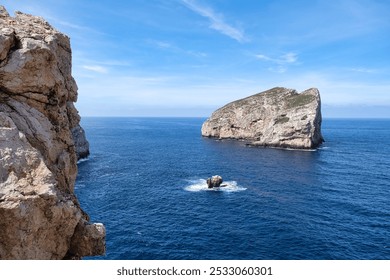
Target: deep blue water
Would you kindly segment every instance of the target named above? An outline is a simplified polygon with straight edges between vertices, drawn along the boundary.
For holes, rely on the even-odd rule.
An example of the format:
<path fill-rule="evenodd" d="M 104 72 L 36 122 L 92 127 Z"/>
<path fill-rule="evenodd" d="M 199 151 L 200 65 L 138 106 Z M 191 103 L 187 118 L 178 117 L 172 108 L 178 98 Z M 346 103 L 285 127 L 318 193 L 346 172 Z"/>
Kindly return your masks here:
<path fill-rule="evenodd" d="M 79 173 L 76 185 L 76 193 L 84 210 L 90 214 L 92 221 L 105 223 L 107 231 L 107 255 L 97 259 L 390 259 L 390 120 L 340 120 L 324 119 L 322 129 L 326 142 L 319 150 L 311 152 L 247 147 L 241 142 L 206 139 L 199 136 L 203 118 L 84 118 L 82 122 L 91 146 L 91 155 L 89 160 L 79 163 Z M 216 174 L 220 174 L 229 185 L 216 192 L 207 190 L 204 179 Z"/>

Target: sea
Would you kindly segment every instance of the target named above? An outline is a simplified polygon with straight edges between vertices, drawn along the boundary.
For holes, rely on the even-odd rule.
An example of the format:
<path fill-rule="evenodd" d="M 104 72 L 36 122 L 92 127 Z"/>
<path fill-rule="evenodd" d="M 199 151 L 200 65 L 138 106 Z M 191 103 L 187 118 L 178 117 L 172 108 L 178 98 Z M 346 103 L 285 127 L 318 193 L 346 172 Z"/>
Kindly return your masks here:
<path fill-rule="evenodd" d="M 204 118 L 90 118 L 81 119 L 89 141 L 91 153 L 89 158 L 78 163 L 78 174 L 75 190 L 82 208 L 90 215 L 92 221 L 104 223 L 107 234 L 106 239 L 107 251 L 105 256 L 85 258 L 90 259 L 147 260 L 312 260 L 369 260 L 390 259 L 390 119 L 323 119 L 322 132 L 326 142 L 318 149 L 309 151 L 251 147 L 240 141 L 203 138 L 200 131 Z M 205 179 L 214 175 L 222 176 L 227 187 L 209 190 Z"/>

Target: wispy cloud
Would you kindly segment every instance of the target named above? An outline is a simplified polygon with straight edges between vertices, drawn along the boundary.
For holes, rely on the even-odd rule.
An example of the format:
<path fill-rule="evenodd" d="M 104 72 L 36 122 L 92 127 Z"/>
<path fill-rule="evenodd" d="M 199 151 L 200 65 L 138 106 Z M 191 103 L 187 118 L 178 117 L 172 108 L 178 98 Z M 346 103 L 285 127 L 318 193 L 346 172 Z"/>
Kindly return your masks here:
<path fill-rule="evenodd" d="M 296 62 L 298 59 L 297 54 L 290 52 L 275 58 L 270 57 L 262 54 L 255 55 L 256 58 L 261 60 L 268 61 L 278 64 L 287 64 Z"/>
<path fill-rule="evenodd" d="M 206 57 L 207 55 L 206 53 L 197 51 L 189 50 L 187 50 L 176 45 L 172 43 L 164 41 L 149 40 L 148 42 L 153 45 L 160 49 L 162 49 L 178 53 L 182 53 L 193 56 L 198 57 Z"/>
<path fill-rule="evenodd" d="M 105 67 L 98 65 L 84 65 L 81 67 L 87 70 L 103 74 L 108 73 L 108 69 Z"/>
<path fill-rule="evenodd" d="M 60 19 L 60 16 L 57 16 L 47 15 L 43 17 L 51 24 L 55 27 L 60 29 L 63 30 L 65 29 L 71 31 L 72 33 L 77 32 L 81 32 L 79 33 L 85 34 L 85 32 L 96 34 L 104 35 L 104 33 L 98 30 L 85 25 L 79 24 L 78 24 Z"/>
<path fill-rule="evenodd" d="M 153 41 L 153 43 L 155 43 L 157 47 L 164 49 L 171 49 L 173 48 L 172 44 L 168 43 L 169 42 L 159 41 Z"/>
<path fill-rule="evenodd" d="M 80 25 L 79 25 L 72 23 L 57 19 L 58 18 L 51 17 L 47 19 L 58 24 L 59 25 L 82 31 L 90 31 L 91 29 L 87 27 Z"/>
<path fill-rule="evenodd" d="M 358 68 L 349 68 L 347 69 L 353 72 L 364 73 L 375 73 L 379 71 L 377 69 L 373 69 L 361 67 L 356 67 Z"/>
<path fill-rule="evenodd" d="M 211 28 L 241 43 L 248 41 L 243 31 L 225 22 L 224 18 L 222 14 L 218 14 L 209 7 L 203 6 L 198 3 L 194 0 L 182 0 L 183 3 L 190 9 L 200 15 L 210 20 L 210 28 Z"/>
<path fill-rule="evenodd" d="M 295 63 L 298 61 L 298 57 L 296 53 L 290 52 L 282 55 L 278 57 L 273 57 L 267 56 L 263 54 L 259 54 L 255 55 L 256 58 L 260 60 L 269 62 L 273 64 L 273 66 L 268 68 L 270 71 L 279 73 L 283 73 L 287 71 L 287 65 Z"/>

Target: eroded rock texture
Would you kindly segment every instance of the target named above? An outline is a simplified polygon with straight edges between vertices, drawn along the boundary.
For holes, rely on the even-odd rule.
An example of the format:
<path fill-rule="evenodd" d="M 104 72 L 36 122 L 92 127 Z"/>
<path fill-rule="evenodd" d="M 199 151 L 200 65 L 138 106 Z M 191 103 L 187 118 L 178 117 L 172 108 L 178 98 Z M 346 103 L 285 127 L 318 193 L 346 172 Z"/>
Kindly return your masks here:
<path fill-rule="evenodd" d="M 302 149 L 310 149 L 318 147 L 323 141 L 321 130 L 321 124 L 322 120 L 320 95 L 318 90 L 314 88 L 309 89 L 301 93 L 297 93 L 295 90 L 277 87 L 243 99 L 232 102 L 215 111 L 209 119 L 205 121 L 202 127 L 202 135 L 208 137 L 214 137 L 222 139 L 226 138 L 248 140 L 252 145 Z"/>
<path fill-rule="evenodd" d="M 77 86 L 71 74 L 71 51 L 69 38 L 52 28 L 46 21 L 41 18 L 17 12 L 15 17 L 10 17 L 6 10 L 0 6 L 0 259 L 52 259 L 77 258 L 88 255 L 103 254 L 105 249 L 105 230 L 102 224 L 90 224 L 88 215 L 82 210 L 74 193 L 74 185 L 77 173 L 77 158 L 75 142 L 80 141 L 85 145 L 85 136 L 79 124 L 80 118 L 73 104 L 77 99 Z"/>

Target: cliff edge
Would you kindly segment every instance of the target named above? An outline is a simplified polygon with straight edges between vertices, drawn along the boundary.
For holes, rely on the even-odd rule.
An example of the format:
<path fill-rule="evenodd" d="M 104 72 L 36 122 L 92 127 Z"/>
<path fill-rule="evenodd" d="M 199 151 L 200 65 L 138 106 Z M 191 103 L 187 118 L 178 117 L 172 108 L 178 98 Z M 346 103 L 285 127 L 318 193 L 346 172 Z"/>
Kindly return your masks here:
<path fill-rule="evenodd" d="M 0 5 L 0 230 L 0 259 L 53 259 L 80 258 L 84 256 L 105 254 L 105 229 L 103 225 L 90 223 L 88 215 L 82 210 L 74 193 L 74 188 L 77 172 L 77 159 L 87 154 L 85 148 L 87 144 L 84 133 L 79 123 L 80 117 L 74 105 L 77 99 L 77 86 L 71 74 L 71 51 L 69 38 L 52 28 L 44 19 L 18 12 L 12 18 L 4 8 Z M 84 155 L 75 152 L 81 148 L 76 145 L 84 145 Z"/>
<path fill-rule="evenodd" d="M 217 110 L 203 123 L 201 131 L 203 136 L 224 139 L 238 139 L 250 141 L 252 145 L 259 146 L 268 146 L 284 148 L 305 149 L 312 149 L 317 147 L 324 141 L 321 132 L 321 124 L 322 120 L 320 94 L 318 89 L 312 88 L 300 93 L 292 89 L 277 87 L 230 103 Z"/>

